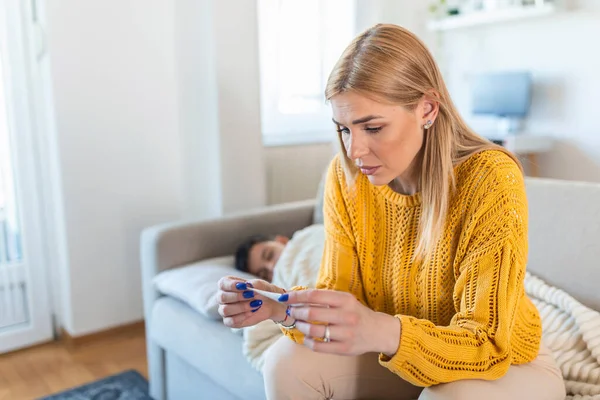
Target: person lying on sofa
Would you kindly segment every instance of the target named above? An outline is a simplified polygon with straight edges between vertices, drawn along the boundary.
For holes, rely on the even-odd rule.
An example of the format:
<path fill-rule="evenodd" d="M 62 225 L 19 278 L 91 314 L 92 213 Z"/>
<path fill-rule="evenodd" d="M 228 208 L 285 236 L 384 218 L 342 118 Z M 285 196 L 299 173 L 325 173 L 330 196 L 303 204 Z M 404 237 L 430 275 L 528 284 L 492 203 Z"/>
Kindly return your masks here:
<path fill-rule="evenodd" d="M 361 33 L 344 51 L 327 80 L 325 96 L 330 102 L 341 151 L 329 166 L 325 189 L 325 245 L 316 288 L 283 287 L 258 279 L 248 282 L 232 276 L 219 280 L 219 311 L 227 327 L 247 327 L 268 320 L 278 323 L 285 334 L 267 351 L 263 374 L 267 399 L 306 399 L 353 398 L 452 400 L 497 399 L 564 400 L 565 384 L 551 352 L 541 344 L 542 328 L 539 312 L 524 291 L 528 244 L 528 207 L 522 168 L 516 156 L 472 131 L 454 105 L 435 60 L 422 41 L 406 29 L 395 25 L 379 24 Z M 264 299 L 257 307 L 242 295 L 249 285 L 280 294 L 279 301 Z"/>
<path fill-rule="evenodd" d="M 247 238 L 237 248 L 235 256 L 235 268 L 240 271 L 250 273 L 268 282 L 273 281 L 273 271 L 286 245 L 289 241 L 288 237 L 281 235 L 277 235 L 273 237 L 258 234 Z"/>
<path fill-rule="evenodd" d="M 295 232 L 291 239 L 285 236 L 279 235 L 273 237 L 262 235 L 253 235 L 244 240 L 238 247 L 235 254 L 235 268 L 240 271 L 252 274 L 264 281 L 272 283 L 277 286 L 284 286 L 289 287 L 301 285 L 312 287 L 316 286 L 316 281 L 323 254 L 325 236 L 323 224 L 314 224 Z M 245 298 L 250 299 L 254 298 L 254 292 L 246 289 L 242 294 Z M 262 304 L 262 299 L 253 304 Z"/>

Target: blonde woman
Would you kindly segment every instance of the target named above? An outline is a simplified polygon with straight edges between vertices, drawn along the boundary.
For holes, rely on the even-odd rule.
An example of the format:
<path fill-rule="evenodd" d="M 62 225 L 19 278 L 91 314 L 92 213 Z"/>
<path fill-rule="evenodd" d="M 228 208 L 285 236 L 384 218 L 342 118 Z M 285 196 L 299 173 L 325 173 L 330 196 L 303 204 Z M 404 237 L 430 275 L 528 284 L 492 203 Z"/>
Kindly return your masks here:
<path fill-rule="evenodd" d="M 527 202 L 521 166 L 513 155 L 477 135 L 464 122 L 452 102 L 435 61 L 422 42 L 410 32 L 395 25 L 377 25 L 358 36 L 347 48 L 329 76 L 326 91 L 343 151 L 329 166 L 325 197 L 326 243 L 316 291 L 296 288 L 287 292 L 260 280 L 244 282 L 232 277 L 221 281 L 221 312 L 227 325 L 243 328 L 269 318 L 281 324 L 285 334 L 269 351 L 263 375 L 268 399 L 352 399 L 356 398 L 399 399 L 497 399 L 562 400 L 566 394 L 562 377 L 550 353 L 541 343 L 541 324 L 538 312 L 523 290 L 527 256 Z M 278 303 L 268 300 L 252 303 L 242 295 L 247 286 L 283 293 Z"/>

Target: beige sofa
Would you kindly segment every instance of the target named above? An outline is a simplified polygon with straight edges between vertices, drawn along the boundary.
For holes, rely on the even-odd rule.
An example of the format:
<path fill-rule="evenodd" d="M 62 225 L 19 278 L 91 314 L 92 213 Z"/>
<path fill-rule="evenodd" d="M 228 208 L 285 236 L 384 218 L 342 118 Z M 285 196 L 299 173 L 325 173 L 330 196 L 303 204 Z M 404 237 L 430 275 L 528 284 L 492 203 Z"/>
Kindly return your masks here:
<path fill-rule="evenodd" d="M 250 234 L 262 233 L 267 234 L 280 233 L 289 235 L 313 222 L 314 202 L 308 201 L 267 208 L 208 221 L 189 221 L 153 227 L 146 230 L 142 238 L 142 266 L 151 394 L 154 399 L 264 399 L 262 378 L 246 361 L 241 352 L 241 338 L 216 321 L 206 319 L 179 301 L 160 294 L 152 287 L 152 278 L 161 271 L 205 259 L 232 254 L 237 244 Z M 529 222 L 529 270 L 549 283 L 565 290 L 587 306 L 600 311 L 600 184 L 592 184 L 528 178 L 527 185 L 530 211 Z"/>

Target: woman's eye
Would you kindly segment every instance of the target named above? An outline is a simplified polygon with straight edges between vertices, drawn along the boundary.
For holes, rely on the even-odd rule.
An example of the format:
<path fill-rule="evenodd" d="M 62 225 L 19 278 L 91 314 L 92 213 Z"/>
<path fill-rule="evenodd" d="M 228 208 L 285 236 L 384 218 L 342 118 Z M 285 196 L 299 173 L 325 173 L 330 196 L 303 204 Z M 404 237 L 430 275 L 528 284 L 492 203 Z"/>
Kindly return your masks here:
<path fill-rule="evenodd" d="M 381 129 L 381 127 L 366 127 L 365 130 L 370 133 L 378 133 Z"/>
<path fill-rule="evenodd" d="M 350 130 L 347 128 L 340 128 L 336 130 L 338 131 L 337 132 L 341 134 L 346 134 L 344 135 L 350 134 Z"/>

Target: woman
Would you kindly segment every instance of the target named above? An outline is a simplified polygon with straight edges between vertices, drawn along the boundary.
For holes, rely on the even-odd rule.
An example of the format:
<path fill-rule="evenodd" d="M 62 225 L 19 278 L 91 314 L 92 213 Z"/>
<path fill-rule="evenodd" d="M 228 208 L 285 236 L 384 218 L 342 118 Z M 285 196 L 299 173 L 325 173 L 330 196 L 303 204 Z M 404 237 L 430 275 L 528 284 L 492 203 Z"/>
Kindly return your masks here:
<path fill-rule="evenodd" d="M 513 155 L 475 134 L 460 117 L 450 98 L 436 63 L 421 41 L 405 29 L 392 25 L 377 25 L 357 37 L 344 52 L 328 79 L 326 91 L 343 150 L 330 166 L 326 184 L 325 207 L 326 243 L 316 291 L 297 288 L 289 292 L 260 281 L 244 282 L 232 277 L 220 281 L 221 313 L 228 326 L 245 327 L 269 318 L 280 324 L 288 338 L 281 338 L 269 352 L 264 374 L 267 397 L 274 399 L 373 398 L 418 399 L 565 399 L 563 379 L 548 350 L 541 346 L 541 326 L 539 313 L 523 291 L 527 253 L 527 203 L 521 167 Z M 242 293 L 249 286 L 282 293 L 279 304 L 265 300 L 260 307 L 252 309 Z"/>

